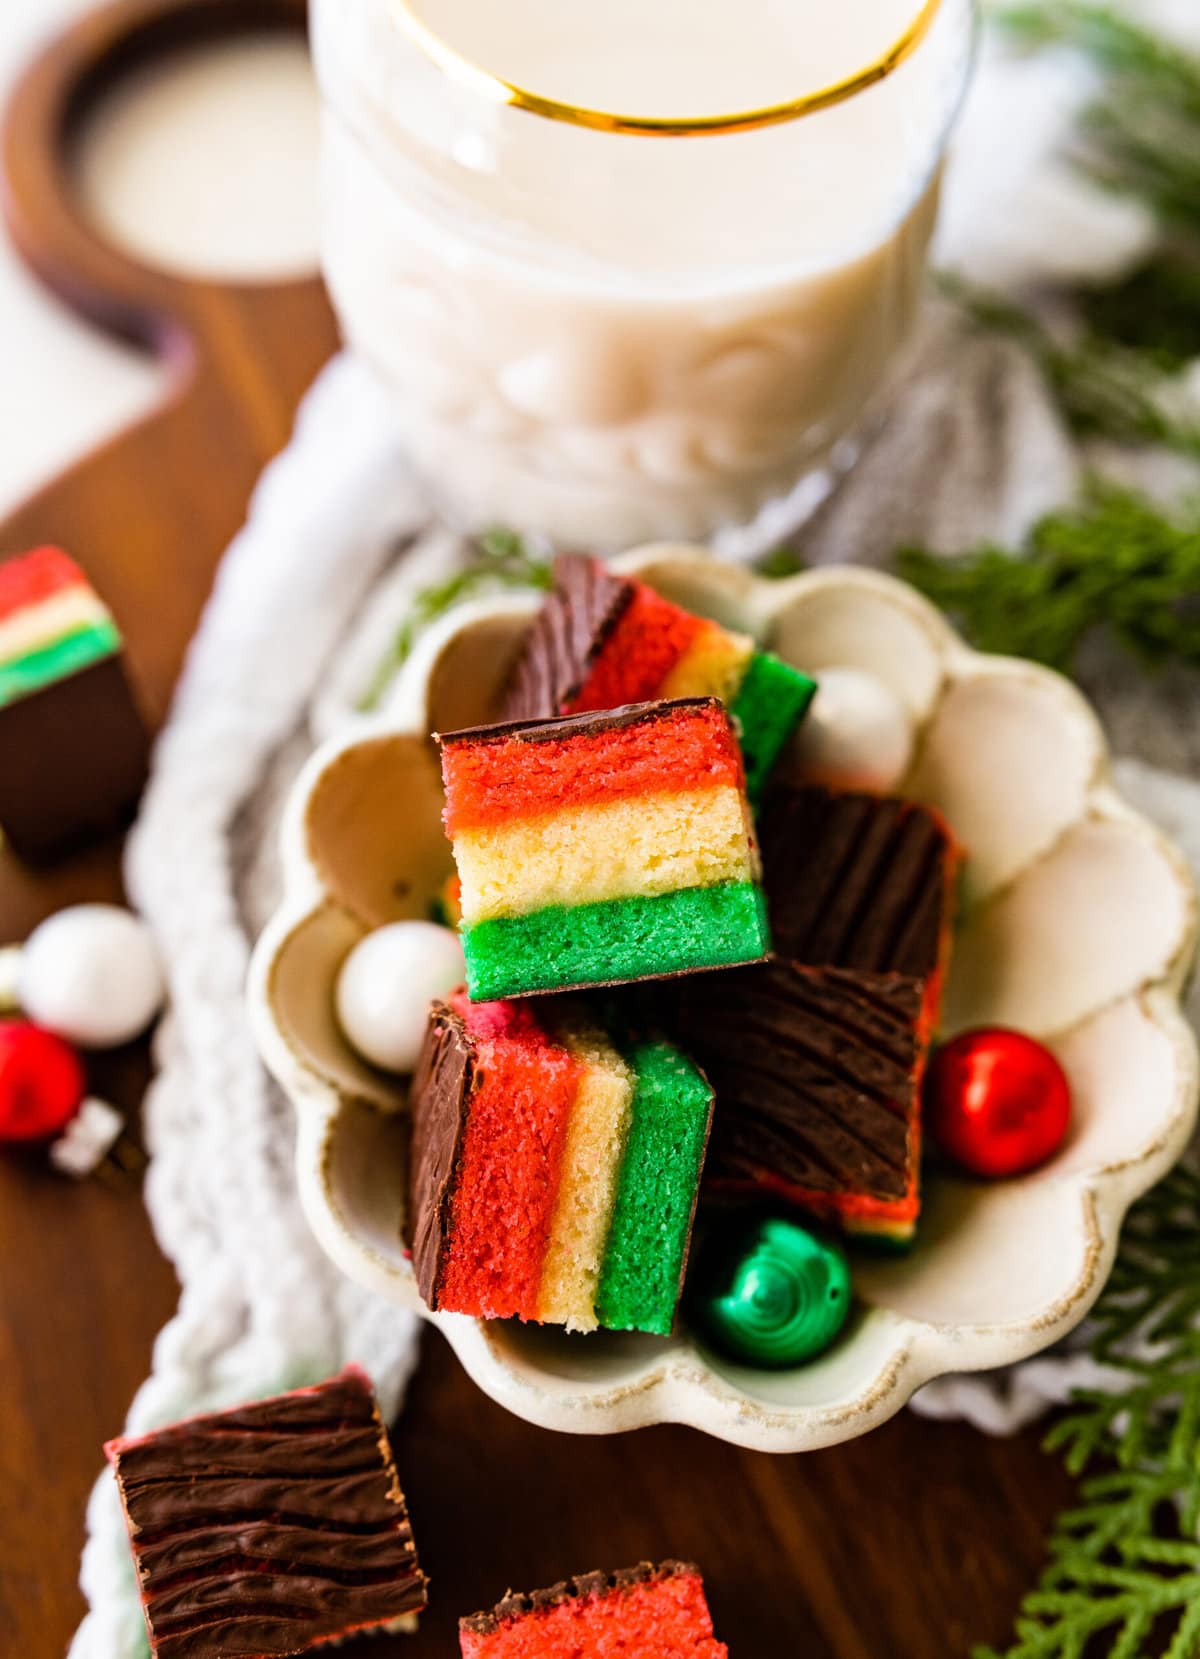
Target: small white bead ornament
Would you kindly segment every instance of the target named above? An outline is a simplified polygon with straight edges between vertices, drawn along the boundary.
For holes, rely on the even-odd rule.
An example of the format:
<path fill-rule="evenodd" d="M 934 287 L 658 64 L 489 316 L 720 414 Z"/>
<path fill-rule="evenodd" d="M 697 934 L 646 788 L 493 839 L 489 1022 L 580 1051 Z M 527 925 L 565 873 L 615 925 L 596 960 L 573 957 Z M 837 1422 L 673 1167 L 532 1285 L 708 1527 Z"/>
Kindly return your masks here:
<path fill-rule="evenodd" d="M 340 970 L 335 993 L 338 1019 L 348 1042 L 367 1060 L 388 1071 L 410 1072 L 415 1068 L 426 1029 L 430 1002 L 449 993 L 464 981 L 465 963 L 458 935 L 443 927 L 422 920 L 391 923 L 365 936 L 350 952 Z"/>
<path fill-rule="evenodd" d="M 796 771 L 808 781 L 832 787 L 864 789 L 887 794 L 896 789 L 910 766 L 914 744 L 914 723 L 900 699 L 879 677 L 851 666 L 819 669 L 817 691 L 796 736 L 794 754 Z"/>
<path fill-rule="evenodd" d="M 80 1180 L 92 1173 L 117 1145 L 124 1135 L 124 1120 L 120 1112 L 110 1105 L 93 1097 L 85 1097 L 77 1112 L 60 1137 L 50 1145 L 48 1154 L 51 1165 L 60 1173 Z"/>
<path fill-rule="evenodd" d="M 152 936 L 145 923 L 128 911 L 108 904 L 83 904 L 60 911 L 39 925 L 21 950 L 16 971 L 16 999 L 29 1019 L 84 1048 L 109 1048 L 128 1042 L 141 1034 L 159 1012 L 165 999 L 165 983 Z"/>

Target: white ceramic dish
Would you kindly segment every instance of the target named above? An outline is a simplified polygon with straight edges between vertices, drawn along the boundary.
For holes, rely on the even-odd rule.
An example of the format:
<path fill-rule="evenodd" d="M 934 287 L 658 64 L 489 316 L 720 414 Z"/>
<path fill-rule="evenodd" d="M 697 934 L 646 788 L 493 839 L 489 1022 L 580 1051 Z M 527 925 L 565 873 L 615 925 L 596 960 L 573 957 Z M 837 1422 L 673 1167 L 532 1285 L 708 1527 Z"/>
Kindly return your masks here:
<path fill-rule="evenodd" d="M 1197 1048 L 1178 1006 L 1196 935 L 1196 896 L 1180 855 L 1113 790 L 1103 738 L 1090 708 L 1064 679 L 1025 662 L 981 656 L 966 648 L 934 610 L 904 585 L 872 573 L 840 568 L 769 582 L 691 549 L 649 548 L 617 562 L 692 609 L 746 629 L 807 670 L 843 664 L 868 669 L 891 684 L 916 720 L 920 740 L 903 792 L 939 807 L 969 850 L 965 901 L 945 1004 L 946 1031 L 986 1022 L 1016 1025 L 1051 1043 L 1071 1078 L 1076 1112 L 1068 1141 L 1050 1165 L 1020 1180 L 984 1185 L 942 1177 L 931 1183 L 916 1248 L 905 1257 L 856 1261 L 858 1313 L 839 1342 L 816 1362 L 787 1373 L 754 1372 L 714 1357 L 685 1332 L 669 1340 L 545 1329 L 424 1313 L 402 1246 L 405 1128 L 402 1089 L 353 1055 L 334 1023 L 332 989 L 341 958 L 366 928 L 423 914 L 450 868 L 436 761 L 424 734 L 481 720 L 537 600 L 508 596 L 460 607 L 423 636 L 385 710 L 316 753 L 295 787 L 284 829 L 285 900 L 258 944 L 249 1001 L 264 1057 L 298 1110 L 298 1182 L 308 1218 L 323 1247 L 346 1273 L 399 1305 L 433 1317 L 478 1385 L 516 1414 L 553 1429 L 603 1433 L 674 1420 L 764 1451 L 795 1452 L 847 1439 L 883 1421 L 934 1376 L 1010 1363 L 1046 1347 L 1080 1321 L 1105 1281 L 1126 1207 L 1177 1159 L 1195 1123 Z"/>

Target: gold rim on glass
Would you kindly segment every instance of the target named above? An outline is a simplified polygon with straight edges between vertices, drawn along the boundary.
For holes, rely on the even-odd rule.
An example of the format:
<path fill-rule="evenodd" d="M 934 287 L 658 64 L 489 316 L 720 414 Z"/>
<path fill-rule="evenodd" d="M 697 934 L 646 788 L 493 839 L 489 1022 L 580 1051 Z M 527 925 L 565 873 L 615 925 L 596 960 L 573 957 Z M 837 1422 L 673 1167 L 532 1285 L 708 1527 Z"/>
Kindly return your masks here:
<path fill-rule="evenodd" d="M 699 136 L 708 134 L 746 132 L 787 122 L 839 104 L 887 77 L 911 55 L 926 35 L 943 0 L 924 0 L 917 14 L 896 41 L 867 66 L 831 85 L 783 102 L 731 114 L 689 117 L 658 118 L 593 109 L 543 96 L 487 71 L 446 44 L 413 10 L 413 0 L 393 0 L 398 21 L 420 50 L 446 74 L 469 90 L 492 101 L 575 126 L 603 132 L 652 136 Z"/>

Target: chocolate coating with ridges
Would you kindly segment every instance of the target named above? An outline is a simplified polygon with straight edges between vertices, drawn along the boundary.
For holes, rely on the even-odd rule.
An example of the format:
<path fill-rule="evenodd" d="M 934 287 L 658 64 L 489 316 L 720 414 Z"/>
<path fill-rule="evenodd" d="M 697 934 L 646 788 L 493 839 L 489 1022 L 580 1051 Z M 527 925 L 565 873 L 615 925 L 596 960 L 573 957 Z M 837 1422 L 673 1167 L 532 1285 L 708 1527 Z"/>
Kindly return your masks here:
<path fill-rule="evenodd" d="M 460 1619 L 460 1628 L 473 1634 L 488 1635 L 510 1621 L 542 1612 L 568 1601 L 616 1593 L 642 1583 L 657 1582 L 677 1576 L 700 1576 L 698 1566 L 690 1562 L 667 1560 L 657 1565 L 645 1561 L 633 1567 L 610 1572 L 596 1571 L 581 1574 L 544 1589 L 525 1594 L 510 1593 L 493 1608 Z"/>
<path fill-rule="evenodd" d="M 715 1087 L 717 1104 L 705 1178 L 712 1187 L 757 1185 L 764 1168 L 787 1186 L 815 1193 L 863 1195 L 887 1201 L 902 1199 L 907 1193 L 914 1160 L 923 981 L 908 976 L 810 968 L 778 961 L 680 983 L 661 993 L 664 1019 L 676 1040 L 702 1065 Z"/>
<path fill-rule="evenodd" d="M 784 785 L 771 788 L 758 821 L 768 912 L 776 953 L 804 964 L 929 976 L 942 959 L 952 905 L 952 885 L 957 862 L 953 841 L 941 820 L 927 809 L 901 800 L 865 794 Z"/>
<path fill-rule="evenodd" d="M 354 1367 L 327 1383 L 234 1410 L 190 1420 L 141 1439 L 114 1442 L 107 1450 L 116 1472 L 141 1587 L 152 1651 L 157 1659 L 262 1659 L 298 1653 L 356 1629 L 390 1623 L 425 1606 L 425 1586 L 391 1452 L 368 1378 Z"/>
<path fill-rule="evenodd" d="M 547 719 L 564 711 L 581 692 L 599 653 L 635 594 L 633 584 L 610 573 L 600 561 L 582 554 L 563 554 L 553 562 L 554 588 L 533 622 L 502 699 L 501 712 L 505 720 Z"/>
<path fill-rule="evenodd" d="M 410 1094 L 413 1125 L 408 1214 L 409 1241 L 418 1291 L 429 1308 L 437 1308 L 437 1290 L 450 1228 L 453 1194 L 465 1134 L 470 1098 L 476 1086 L 475 1047 L 461 1018 L 448 1006 L 437 1001 L 432 1007 Z"/>
<path fill-rule="evenodd" d="M 719 699 L 711 697 L 692 697 L 624 705 L 611 710 L 593 711 L 552 718 L 502 722 L 433 735 L 441 747 L 462 743 L 479 744 L 512 738 L 531 743 L 551 742 L 644 724 L 649 721 L 672 719 L 681 709 L 718 708 L 728 724 L 728 714 Z"/>

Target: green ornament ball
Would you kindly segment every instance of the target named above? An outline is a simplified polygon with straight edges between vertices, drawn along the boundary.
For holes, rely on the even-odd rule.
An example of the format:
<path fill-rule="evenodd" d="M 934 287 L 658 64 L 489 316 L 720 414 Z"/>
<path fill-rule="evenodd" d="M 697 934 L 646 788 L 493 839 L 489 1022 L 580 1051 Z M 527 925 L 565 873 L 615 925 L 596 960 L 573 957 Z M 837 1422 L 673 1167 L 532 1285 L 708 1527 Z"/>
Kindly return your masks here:
<path fill-rule="evenodd" d="M 803 1364 L 828 1348 L 843 1327 L 851 1306 L 851 1279 L 845 1255 L 838 1246 L 785 1217 L 767 1215 L 728 1229 L 718 1227 L 706 1240 L 699 1259 L 691 1302 L 692 1319 L 715 1349 L 731 1359 L 764 1369 L 783 1369 Z"/>

